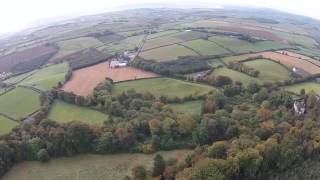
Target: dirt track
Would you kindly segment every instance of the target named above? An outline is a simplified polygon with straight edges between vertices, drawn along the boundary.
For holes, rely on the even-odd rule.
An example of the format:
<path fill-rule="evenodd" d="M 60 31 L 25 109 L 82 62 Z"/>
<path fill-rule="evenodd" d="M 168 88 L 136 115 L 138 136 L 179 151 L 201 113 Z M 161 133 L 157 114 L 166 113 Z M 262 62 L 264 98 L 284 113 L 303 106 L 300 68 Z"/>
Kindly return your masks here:
<path fill-rule="evenodd" d="M 130 67 L 116 68 L 109 68 L 109 62 L 105 62 L 96 65 L 81 69 L 74 71 L 71 80 L 66 83 L 62 89 L 69 92 L 73 92 L 78 95 L 86 96 L 90 94 L 96 86 L 98 84 L 103 81 L 106 77 L 111 78 L 115 82 L 130 80 L 146 78 L 158 77 L 158 75 L 153 73 L 138 69 Z"/>

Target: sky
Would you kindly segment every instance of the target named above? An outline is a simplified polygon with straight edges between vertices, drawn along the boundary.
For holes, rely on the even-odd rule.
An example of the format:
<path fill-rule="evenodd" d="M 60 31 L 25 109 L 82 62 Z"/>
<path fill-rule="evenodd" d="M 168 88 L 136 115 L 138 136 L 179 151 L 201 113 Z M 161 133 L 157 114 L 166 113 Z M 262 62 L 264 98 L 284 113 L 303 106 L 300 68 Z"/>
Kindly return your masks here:
<path fill-rule="evenodd" d="M 156 3 L 167 4 L 169 8 L 171 3 L 178 4 L 200 2 L 199 4 L 204 3 L 210 3 L 213 7 L 217 5 L 236 5 L 271 8 L 287 12 L 308 16 L 315 18 L 320 19 L 320 10 L 318 10 L 320 3 L 316 0 L 242 0 L 196 0 L 198 1 L 190 0 L 0 0 L 0 33 L 4 33 L 18 31 L 28 27 L 42 20 L 63 17 L 100 13 L 110 10 L 114 10 L 122 6 L 149 3 Z"/>

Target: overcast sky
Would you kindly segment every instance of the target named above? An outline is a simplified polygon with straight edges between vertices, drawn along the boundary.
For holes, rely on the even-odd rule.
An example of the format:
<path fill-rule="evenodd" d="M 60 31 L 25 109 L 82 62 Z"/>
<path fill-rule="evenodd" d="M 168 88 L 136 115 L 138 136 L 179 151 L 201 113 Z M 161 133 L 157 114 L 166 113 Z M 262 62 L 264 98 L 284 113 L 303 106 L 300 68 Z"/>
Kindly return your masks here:
<path fill-rule="evenodd" d="M 192 0 L 123 0 L 1 0 L 0 5 L 0 33 L 2 33 L 20 30 L 27 27 L 36 22 L 42 19 L 84 14 L 100 13 L 109 9 L 111 10 L 121 6 L 148 3 L 161 3 L 165 4 L 168 3 L 168 7 L 170 7 L 170 3 L 175 2 L 173 3 L 199 2 L 210 3 L 218 5 L 222 3 L 230 5 L 238 5 L 247 6 L 247 5 L 259 7 L 266 7 L 312 17 L 320 19 L 320 12 L 319 7 L 320 3 L 316 0 L 200 0 L 196 1 Z"/>

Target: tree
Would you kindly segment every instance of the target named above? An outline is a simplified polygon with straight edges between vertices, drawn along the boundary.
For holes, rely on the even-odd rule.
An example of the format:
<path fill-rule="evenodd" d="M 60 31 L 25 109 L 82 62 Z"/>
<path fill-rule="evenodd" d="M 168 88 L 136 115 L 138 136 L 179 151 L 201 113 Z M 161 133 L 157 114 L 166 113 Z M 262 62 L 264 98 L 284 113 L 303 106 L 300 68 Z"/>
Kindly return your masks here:
<path fill-rule="evenodd" d="M 248 84 L 247 87 L 248 92 L 250 92 L 252 94 L 257 93 L 260 89 L 260 88 L 259 84 L 255 83 L 256 82 L 252 82 Z"/>
<path fill-rule="evenodd" d="M 50 156 L 46 149 L 40 149 L 38 153 L 37 154 L 37 159 L 41 162 L 46 162 L 50 160 Z"/>
<path fill-rule="evenodd" d="M 146 169 L 142 166 L 140 165 L 136 165 L 138 166 L 135 166 L 132 170 L 133 179 L 136 180 L 145 180 L 147 175 Z"/>
<path fill-rule="evenodd" d="M 159 154 L 157 154 L 154 159 L 153 171 L 152 173 L 153 177 L 157 177 L 162 175 L 165 169 L 165 161 L 164 161 L 162 156 Z"/>
<path fill-rule="evenodd" d="M 113 145 L 114 137 L 112 133 L 111 132 L 107 132 L 105 133 L 99 138 L 98 143 L 95 148 L 95 150 L 96 152 L 101 153 L 113 152 L 114 148 L 113 150 Z"/>

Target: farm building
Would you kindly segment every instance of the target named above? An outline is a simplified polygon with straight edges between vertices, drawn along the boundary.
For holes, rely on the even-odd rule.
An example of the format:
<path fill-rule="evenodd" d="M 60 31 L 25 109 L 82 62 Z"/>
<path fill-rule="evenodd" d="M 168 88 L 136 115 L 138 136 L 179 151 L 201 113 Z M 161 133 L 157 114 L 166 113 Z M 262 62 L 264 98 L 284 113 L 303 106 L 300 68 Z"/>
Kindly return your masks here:
<path fill-rule="evenodd" d="M 123 62 L 116 60 L 111 60 L 109 64 L 109 67 L 112 68 L 118 68 L 127 66 L 127 62 Z"/>
<path fill-rule="evenodd" d="M 306 110 L 306 105 L 304 101 L 305 100 L 298 100 L 294 102 L 294 108 L 295 112 L 299 115 L 305 114 Z"/>

